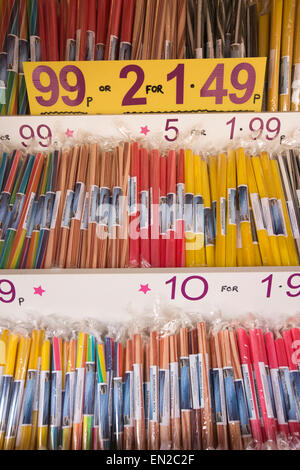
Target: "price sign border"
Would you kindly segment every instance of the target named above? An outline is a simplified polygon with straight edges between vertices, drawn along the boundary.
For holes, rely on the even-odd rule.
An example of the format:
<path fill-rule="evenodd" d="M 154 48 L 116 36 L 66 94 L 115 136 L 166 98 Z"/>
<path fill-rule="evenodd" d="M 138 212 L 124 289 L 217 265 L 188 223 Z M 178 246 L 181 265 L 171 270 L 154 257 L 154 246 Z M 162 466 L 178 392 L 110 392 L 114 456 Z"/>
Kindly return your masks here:
<path fill-rule="evenodd" d="M 50 114 L 102 114 L 188 112 L 236 112 L 243 111 L 260 112 L 262 106 L 266 63 L 267 59 L 262 57 L 250 58 L 210 59 L 195 59 L 148 61 L 99 61 L 77 62 L 30 62 L 24 63 L 25 78 L 28 92 L 31 113 L 35 115 Z M 99 76 L 103 82 L 95 80 Z"/>

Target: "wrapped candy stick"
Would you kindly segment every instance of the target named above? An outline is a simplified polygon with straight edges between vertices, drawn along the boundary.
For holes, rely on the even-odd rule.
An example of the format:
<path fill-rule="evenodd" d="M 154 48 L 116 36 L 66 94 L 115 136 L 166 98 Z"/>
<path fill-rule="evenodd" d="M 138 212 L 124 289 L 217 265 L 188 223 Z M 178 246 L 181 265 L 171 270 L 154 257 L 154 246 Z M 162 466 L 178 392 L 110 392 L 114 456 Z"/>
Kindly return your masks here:
<path fill-rule="evenodd" d="M 247 449 L 252 439 L 251 432 L 248 409 L 247 407 L 246 396 L 242 373 L 241 364 L 240 360 L 239 353 L 235 331 L 231 328 L 229 331 L 230 347 L 235 381 L 234 381 L 237 399 L 241 428 L 241 432 L 244 448 Z"/>
<path fill-rule="evenodd" d="M 6 362 L 3 373 L 2 380 L 2 387 L 0 401 L 0 449 L 3 449 L 4 440 L 8 421 L 8 415 L 10 406 L 14 377 L 16 361 L 18 345 L 19 341 L 19 335 L 13 333 L 10 334 L 7 346 Z"/>
<path fill-rule="evenodd" d="M 232 450 L 243 450 L 243 445 L 241 431 L 241 425 L 235 386 L 234 379 L 235 379 L 231 349 L 229 333 L 228 329 L 225 328 L 218 333 L 221 345 L 221 349 L 223 369 L 226 401 L 229 429 L 230 446 Z"/>
<path fill-rule="evenodd" d="M 10 333 L 11 332 L 7 329 L 3 329 L 1 333 L 0 342 L 0 397 L 2 392 L 3 374 L 4 370 L 7 359 L 8 349 L 8 344 Z"/>
<path fill-rule="evenodd" d="M 107 377 L 106 372 L 106 360 L 105 345 L 102 343 L 98 343 L 96 349 L 97 375 L 97 388 L 99 403 L 99 444 L 100 450 L 109 450 L 110 446 L 109 423 L 108 396 L 109 396 L 108 389 Z"/>
<path fill-rule="evenodd" d="M 254 328 L 249 328 L 249 334 L 250 344 L 256 380 L 257 382 L 258 394 L 266 436 L 267 442 L 268 440 L 272 446 L 276 441 L 276 426 L 272 403 L 264 359 L 264 355 L 262 349 L 258 329 Z"/>
<path fill-rule="evenodd" d="M 191 381 L 190 376 L 189 357 L 188 332 L 187 328 L 181 328 L 179 334 L 180 367 L 180 384 L 181 412 L 182 434 L 182 441 L 183 449 L 188 450 L 192 450 L 192 414 L 191 391 Z"/>
<path fill-rule="evenodd" d="M 87 340 L 87 347 L 85 367 L 85 383 L 84 394 L 83 417 L 83 431 L 82 446 L 82 450 L 91 450 L 92 446 L 92 430 L 93 426 L 94 404 L 95 376 L 95 336 L 88 333 Z"/>
<path fill-rule="evenodd" d="M 114 367 L 113 390 L 113 397 L 114 417 L 113 421 L 114 439 L 114 448 L 118 450 L 122 450 L 123 446 L 123 434 L 124 430 L 123 425 L 123 417 L 122 413 L 123 401 L 123 361 L 123 345 L 119 342 L 115 342 L 114 347 Z"/>
<path fill-rule="evenodd" d="M 171 426 L 172 449 L 175 450 L 181 449 L 181 432 L 180 409 L 180 387 L 179 383 L 180 379 L 179 367 L 178 352 L 178 338 L 176 334 L 172 334 L 170 337 L 170 398 L 171 402 L 170 406 Z"/>
<path fill-rule="evenodd" d="M 189 364 L 190 368 L 191 388 L 192 401 L 193 413 L 193 420 L 192 424 L 193 432 L 193 449 L 201 450 L 201 413 L 200 390 L 199 363 L 198 352 L 197 331 L 194 327 L 189 333 Z"/>
<path fill-rule="evenodd" d="M 284 341 L 286 353 L 288 361 L 291 381 L 293 390 L 294 390 L 295 402 L 299 415 L 300 413 L 300 371 L 299 371 L 296 358 L 297 358 L 297 351 L 293 347 L 293 336 L 291 330 L 283 330 L 282 334 Z"/>
<path fill-rule="evenodd" d="M 217 432 L 218 448 L 222 450 L 226 450 L 229 448 L 227 428 L 227 415 L 225 394 L 224 381 L 222 362 L 221 349 L 220 342 L 218 334 L 211 333 L 211 345 L 212 371 L 213 382 L 214 398 L 216 421 Z"/>
<path fill-rule="evenodd" d="M 27 336 L 21 336 L 19 342 L 15 368 L 14 380 L 9 408 L 7 424 L 3 446 L 3 450 L 14 450 L 17 436 L 18 426 L 24 393 L 25 383 L 30 352 L 31 342 L 31 338 Z"/>
<path fill-rule="evenodd" d="M 262 435 L 261 426 L 259 416 L 258 402 L 257 404 L 255 387 L 253 371 L 253 365 L 251 360 L 251 356 L 250 343 L 249 338 L 245 329 L 241 328 L 237 328 L 237 336 L 242 367 L 244 381 L 247 400 L 248 405 L 248 409 L 249 415 L 253 438 L 257 441 L 260 446 L 262 443 Z"/>
<path fill-rule="evenodd" d="M 77 342 L 75 338 L 71 338 L 70 342 L 68 354 L 67 367 L 65 377 L 65 389 L 62 412 L 62 450 L 71 450 L 71 444 L 72 428 L 74 408 L 75 388 L 76 362 L 76 346 Z"/>
<path fill-rule="evenodd" d="M 169 336 L 165 334 L 165 336 L 160 337 L 159 352 L 160 356 L 159 367 L 160 365 L 159 374 L 159 386 L 160 408 L 160 449 L 170 449 L 171 445 L 171 437 L 170 414 L 170 376 L 169 365 L 170 361 Z"/>
<path fill-rule="evenodd" d="M 16 449 L 23 450 L 31 450 L 31 443 L 35 441 L 34 436 L 36 433 L 35 427 L 37 423 L 37 408 L 36 404 L 39 387 L 40 363 L 41 359 L 41 349 L 45 334 L 44 331 L 38 330 L 33 330 L 31 334 L 32 340 L 27 374 L 26 385 L 24 394 L 24 398 L 16 445 Z"/>
<path fill-rule="evenodd" d="M 37 441 L 37 450 L 47 450 L 48 434 L 49 411 L 50 397 L 50 375 L 51 347 L 51 343 L 49 338 L 45 338 L 42 346 L 41 357 L 41 372 L 40 377 L 39 400 L 38 418 Z"/>
<path fill-rule="evenodd" d="M 123 416 L 124 428 L 124 435 L 123 450 L 133 450 L 134 446 L 134 393 L 133 370 L 133 339 L 128 339 L 126 343 L 125 366 L 125 375 L 124 398 Z"/>
<path fill-rule="evenodd" d="M 133 364 L 134 390 L 134 397 L 135 414 L 134 418 L 135 438 L 136 448 L 139 450 L 146 450 L 146 440 L 145 417 L 144 403 L 143 384 L 143 351 L 142 338 L 140 334 L 135 334 L 133 337 L 134 363 Z"/>
<path fill-rule="evenodd" d="M 87 346 L 87 334 L 81 331 L 78 336 L 77 343 L 76 373 L 76 383 L 74 405 L 73 429 L 72 442 L 72 450 L 81 450 L 82 442 L 83 409 L 84 394 L 85 380 L 85 369 Z"/>
<path fill-rule="evenodd" d="M 201 382 L 200 383 L 201 414 L 202 434 L 202 449 L 214 448 L 214 439 L 211 400 L 210 372 L 209 355 L 209 350 L 205 323 L 202 321 L 197 323 L 198 343 L 199 374 Z"/>
<path fill-rule="evenodd" d="M 52 361 L 51 384 L 50 413 L 50 428 L 49 430 L 50 434 L 49 445 L 51 450 L 58 450 L 61 440 L 61 427 L 62 405 L 62 338 L 60 337 L 54 336 L 52 340 Z"/>
<path fill-rule="evenodd" d="M 185 267 L 185 247 L 184 224 L 184 205 L 185 183 L 185 153 L 182 149 L 178 151 L 177 166 L 177 174 L 176 197 L 176 202 L 177 206 L 176 213 L 176 267 Z"/>
<path fill-rule="evenodd" d="M 279 431 L 287 436 L 288 436 L 289 432 L 289 428 L 288 424 L 287 413 L 284 398 L 282 395 L 280 387 L 280 380 L 279 367 L 276 353 L 275 342 L 273 332 L 269 331 L 264 334 L 267 353 L 268 361 L 270 367 L 270 371 L 273 393 L 274 391 L 274 398 Z"/>

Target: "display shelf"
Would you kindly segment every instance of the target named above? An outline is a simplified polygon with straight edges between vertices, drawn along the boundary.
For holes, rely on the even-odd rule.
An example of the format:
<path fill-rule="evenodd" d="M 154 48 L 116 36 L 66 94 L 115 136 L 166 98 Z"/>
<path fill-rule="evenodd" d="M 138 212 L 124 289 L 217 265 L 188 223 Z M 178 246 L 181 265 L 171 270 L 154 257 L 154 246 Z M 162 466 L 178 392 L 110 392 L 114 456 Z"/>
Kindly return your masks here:
<path fill-rule="evenodd" d="M 182 146 L 194 146 L 199 150 L 219 150 L 232 144 L 254 144 L 258 141 L 267 143 L 269 148 L 273 149 L 288 142 L 299 142 L 300 132 L 299 113 L 209 113 L 207 114 L 155 114 L 92 116 L 32 116 L 0 117 L 0 142 L 6 146 L 13 146 L 25 149 L 47 149 L 49 145 L 62 145 L 85 141 L 90 137 L 97 139 L 102 146 L 108 146 L 112 142 L 139 139 L 153 147 L 172 148 Z"/>

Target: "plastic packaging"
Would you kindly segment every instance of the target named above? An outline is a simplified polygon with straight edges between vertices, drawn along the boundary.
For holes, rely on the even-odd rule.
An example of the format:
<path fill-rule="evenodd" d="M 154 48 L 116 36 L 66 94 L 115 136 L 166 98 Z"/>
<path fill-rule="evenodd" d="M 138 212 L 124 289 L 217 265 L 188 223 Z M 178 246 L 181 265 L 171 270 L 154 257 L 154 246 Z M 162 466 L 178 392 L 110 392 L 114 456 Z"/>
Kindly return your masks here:
<path fill-rule="evenodd" d="M 59 317 L 43 318 L 24 324 L 13 320 L 1 320 L 1 341 L 6 344 L 0 397 L 0 449 L 20 449 L 107 450 L 115 448 L 122 450 L 276 449 L 298 449 L 300 445 L 299 352 L 300 330 L 298 316 L 276 324 L 249 317 L 239 323 L 224 321 L 219 314 L 207 321 L 198 314 L 189 315 L 180 311 L 156 309 L 152 315 L 148 313 L 142 317 L 133 316 L 130 323 L 103 324 L 87 319 L 79 323 Z"/>

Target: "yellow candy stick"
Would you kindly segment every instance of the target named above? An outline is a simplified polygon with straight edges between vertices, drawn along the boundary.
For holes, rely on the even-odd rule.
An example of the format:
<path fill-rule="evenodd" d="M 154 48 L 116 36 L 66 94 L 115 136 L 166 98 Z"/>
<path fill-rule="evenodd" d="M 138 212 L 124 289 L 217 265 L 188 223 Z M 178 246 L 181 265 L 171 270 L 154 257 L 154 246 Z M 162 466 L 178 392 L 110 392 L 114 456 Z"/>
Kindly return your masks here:
<path fill-rule="evenodd" d="M 73 426 L 72 445 L 72 450 L 81 450 L 82 446 L 82 436 L 83 414 L 83 404 L 82 397 L 84 393 L 85 372 L 85 368 L 87 349 L 87 333 L 80 332 L 78 335 L 77 346 L 76 371 L 77 382 L 76 384 L 74 406 Z"/>
<path fill-rule="evenodd" d="M 271 3 L 272 7 L 271 18 L 270 45 L 269 60 L 268 92 L 268 111 L 277 112 L 278 110 L 279 76 L 280 53 L 281 41 L 282 20 L 283 4 L 283 0 L 272 0 Z"/>
<path fill-rule="evenodd" d="M 258 238 L 254 217 L 254 213 L 252 208 L 251 197 L 251 193 L 249 185 L 249 179 L 248 166 L 248 162 L 250 157 L 251 156 L 246 154 L 246 163 L 248 182 L 248 187 L 250 199 L 250 217 L 251 231 L 253 243 L 254 259 L 255 266 L 262 266 L 262 261 L 260 251 Z M 251 165 L 250 166 L 250 167 L 253 172 Z"/>
<path fill-rule="evenodd" d="M 262 208 L 259 194 L 252 165 L 250 155 L 246 155 L 247 164 L 248 184 L 250 196 L 251 205 L 253 213 L 256 230 L 261 256 L 262 264 L 265 266 L 272 266 L 272 259 L 270 243 L 268 233 L 265 226 L 264 221 Z"/>
<path fill-rule="evenodd" d="M 277 237 L 279 249 L 280 253 L 281 265 L 287 266 L 291 265 L 288 248 L 287 240 L 287 236 L 284 218 L 282 212 L 280 205 L 277 198 L 277 194 L 274 182 L 270 160 L 268 152 L 262 152 L 260 157 L 265 180 L 269 196 L 271 208 L 271 212 L 275 229 L 275 234 Z"/>
<path fill-rule="evenodd" d="M 253 211 L 251 206 L 250 208 L 250 219 L 252 238 L 253 242 L 254 260 L 254 265 L 257 266 L 262 266 L 262 262 L 259 245 L 258 238 L 255 225 Z"/>
<path fill-rule="evenodd" d="M 185 247 L 186 267 L 193 267 L 195 263 L 194 252 L 195 240 L 193 218 L 194 191 L 194 158 L 192 150 L 186 150 L 185 153 L 185 219 L 185 241 L 186 239 Z"/>
<path fill-rule="evenodd" d="M 41 369 L 41 362 L 42 346 L 44 342 L 45 338 L 45 331 L 40 330 L 39 339 L 39 347 L 38 362 L 37 371 L 38 375 L 38 379 L 36 383 L 36 388 L 34 396 L 33 408 L 32 423 L 32 428 L 30 448 L 32 450 L 36 450 L 37 438 L 38 415 L 39 405 L 39 389 Z"/>
<path fill-rule="evenodd" d="M 237 240 L 236 209 L 236 153 L 231 149 L 228 153 L 227 168 L 227 205 L 226 228 L 226 266 L 233 267 L 237 265 Z"/>
<path fill-rule="evenodd" d="M 258 22 L 258 39 L 259 57 L 268 57 L 269 51 L 269 31 L 270 15 L 267 8 L 265 8 L 265 4 L 269 1 L 264 0 L 258 2 L 258 7 L 257 5 L 259 15 Z"/>
<path fill-rule="evenodd" d="M 225 267 L 226 263 L 226 191 L 227 183 L 226 185 L 227 163 L 227 155 L 223 153 L 218 156 L 217 169 L 217 188 L 218 192 L 217 205 L 217 222 L 216 245 L 216 266 L 221 267 Z"/>
<path fill-rule="evenodd" d="M 38 419 L 37 436 L 37 450 L 47 450 L 48 432 L 49 410 L 50 388 L 50 359 L 51 343 L 49 339 L 45 339 L 42 346 L 41 357 L 41 368 L 40 379 L 39 400 Z"/>
<path fill-rule="evenodd" d="M 243 254 L 243 262 L 244 266 L 254 266 L 255 260 L 253 247 L 253 243 L 250 218 L 249 201 L 248 181 L 247 174 L 246 157 L 245 152 L 243 148 L 239 148 L 237 151 L 237 182 L 238 186 L 239 206 L 240 227 L 241 233 L 242 244 Z"/>
<path fill-rule="evenodd" d="M 210 156 L 209 159 L 209 177 L 211 194 L 212 202 L 213 220 L 214 230 L 214 239 L 216 242 L 217 224 L 216 222 L 217 218 L 217 201 L 218 197 L 217 182 L 217 157 L 215 156 Z"/>
<path fill-rule="evenodd" d="M 5 450 L 14 450 L 17 436 L 18 425 L 23 402 L 24 390 L 31 345 L 31 338 L 27 337 L 21 337 L 19 343 L 17 357 L 13 387 L 11 400 L 3 448 Z"/>
<path fill-rule="evenodd" d="M 194 201 L 194 221 L 195 243 L 195 250 L 194 254 L 195 266 L 205 266 L 206 262 L 205 256 L 204 235 L 204 216 L 203 193 L 201 173 L 201 157 L 198 155 L 194 155 L 194 190 L 195 194 Z"/>
<path fill-rule="evenodd" d="M 258 55 L 261 57 L 268 57 L 269 53 L 269 44 L 270 22 L 270 14 L 268 10 L 268 4 L 269 0 L 263 0 L 263 2 L 258 2 L 257 8 L 259 13 L 258 18 Z M 266 108 L 267 94 L 268 87 L 267 78 L 268 78 L 266 73 L 264 89 L 263 106 L 263 110 L 267 109 Z"/>
<path fill-rule="evenodd" d="M 15 334 L 10 334 L 7 347 L 6 362 L 4 368 L 2 380 L 2 387 L 0 401 L 0 422 L 1 426 L 0 437 L 0 450 L 3 449 L 5 434 L 7 423 L 7 416 L 10 404 L 10 400 L 6 397 L 10 397 L 12 389 L 13 384 L 13 380 L 16 362 L 17 351 L 19 339 L 19 336 Z"/>
<path fill-rule="evenodd" d="M 270 245 L 271 262 L 273 266 L 281 266 L 281 261 L 279 247 L 277 238 L 274 233 L 268 193 L 265 180 L 260 158 L 259 156 L 255 156 L 251 158 L 251 161 L 254 172 L 257 185 L 261 201 L 264 220 L 269 239 Z"/>
<path fill-rule="evenodd" d="M 7 350 L 10 332 L 6 329 L 5 328 L 2 332 L 0 340 L 0 391 L 1 389 L 1 382 L 3 374 L 6 361 Z"/>
<path fill-rule="evenodd" d="M 285 223 L 286 230 L 287 234 L 287 243 L 290 262 L 292 266 L 299 266 L 299 259 L 294 239 L 287 206 L 285 197 L 280 176 L 280 173 L 277 160 L 271 158 L 271 163 L 273 178 L 274 184 L 275 182 L 275 187 L 277 198 L 280 202 L 280 206 Z"/>
<path fill-rule="evenodd" d="M 16 445 L 16 450 L 28 450 L 32 449 L 32 441 L 35 441 L 32 435 L 34 432 L 34 426 L 36 425 L 37 415 L 37 411 L 34 410 L 37 401 L 40 367 L 39 359 L 41 352 L 41 340 L 44 335 L 44 332 L 40 330 L 32 330 L 32 341 L 27 374 L 24 402 L 21 414 L 20 427 L 18 433 Z"/>
<path fill-rule="evenodd" d="M 75 377 L 76 365 L 76 348 L 77 342 L 75 338 L 72 338 L 70 342 L 66 372 L 65 383 L 65 394 L 64 399 L 66 402 L 63 407 L 62 439 L 62 450 L 71 450 L 72 425 L 74 402 Z"/>
<path fill-rule="evenodd" d="M 213 215 L 211 203 L 210 189 L 208 171 L 208 167 L 207 162 L 203 157 L 201 160 L 201 172 L 203 192 L 204 212 L 205 241 L 206 263 L 208 267 L 215 267 L 215 253 L 214 238 L 213 219 Z"/>
<path fill-rule="evenodd" d="M 293 52 L 293 60 L 292 81 L 292 86 L 291 107 L 291 111 L 300 111 L 300 3 L 298 0 L 297 5 L 295 23 L 294 43 Z"/>

